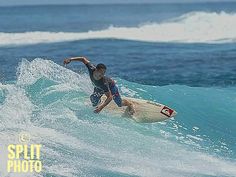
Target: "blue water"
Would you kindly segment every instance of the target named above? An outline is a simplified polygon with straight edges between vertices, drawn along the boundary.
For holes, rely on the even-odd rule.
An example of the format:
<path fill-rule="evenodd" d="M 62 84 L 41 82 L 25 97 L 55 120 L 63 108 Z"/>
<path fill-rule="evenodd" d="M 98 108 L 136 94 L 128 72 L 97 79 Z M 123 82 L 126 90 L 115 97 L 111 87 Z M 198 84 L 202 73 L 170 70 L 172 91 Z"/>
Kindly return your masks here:
<path fill-rule="evenodd" d="M 10 144 L 17 143 L 16 136 L 23 131 L 30 133 L 32 142 L 44 145 L 42 150 L 43 172 L 38 176 L 155 176 L 236 176 L 236 133 L 235 129 L 236 95 L 236 3 L 199 3 L 193 4 L 104 5 L 0 7 L 0 144 L 0 151 L 4 153 L 4 147 Z M 176 117 L 164 122 L 148 124 L 137 123 L 131 120 L 111 115 L 103 111 L 98 115 L 93 113 L 93 109 L 87 100 L 93 89 L 86 68 L 80 63 L 76 62 L 69 64 L 66 68 L 62 66 L 63 59 L 72 56 L 86 56 L 94 63 L 104 62 L 108 66 L 107 74 L 115 79 L 122 95 L 156 101 L 167 105 L 175 109 L 179 113 Z M 0 169 L 0 176 L 14 176 L 7 173 L 3 165 Z M 3 154 L 1 161 L 5 159 Z"/>

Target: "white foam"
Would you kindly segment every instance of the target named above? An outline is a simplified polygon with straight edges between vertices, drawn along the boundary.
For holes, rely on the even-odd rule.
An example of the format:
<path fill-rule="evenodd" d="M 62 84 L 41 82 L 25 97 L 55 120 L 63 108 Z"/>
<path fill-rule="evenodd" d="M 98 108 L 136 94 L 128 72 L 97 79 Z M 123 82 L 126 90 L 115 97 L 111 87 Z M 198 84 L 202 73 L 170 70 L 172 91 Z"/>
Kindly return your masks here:
<path fill-rule="evenodd" d="M 128 88 L 125 86 L 121 86 L 121 88 L 120 88 L 122 93 L 125 94 L 126 94 L 131 97 L 134 97 L 137 93 L 137 92 L 133 90 Z"/>
<path fill-rule="evenodd" d="M 82 40 L 89 39 L 98 39 L 111 38 L 129 40 L 152 42 L 172 42 L 195 43 L 215 43 L 236 42 L 236 13 L 228 13 L 222 12 L 218 13 L 212 12 L 192 12 L 183 15 L 177 18 L 169 20 L 165 22 L 159 23 L 143 24 L 136 27 L 112 27 L 112 26 L 107 29 L 99 31 L 77 32 L 43 32 L 39 31 L 20 33 L 0 33 L 0 46 L 15 45 L 25 45 L 43 43 L 50 43 L 68 41 Z"/>
<path fill-rule="evenodd" d="M 34 83 L 39 79 L 44 77 L 59 84 L 63 84 L 63 89 L 61 86 L 61 89 L 65 91 L 69 88 L 76 90 L 81 90 L 85 92 L 86 93 L 91 93 L 92 91 L 92 86 L 90 80 L 89 80 L 87 75 L 82 74 L 78 74 L 59 65 L 50 60 L 45 60 L 38 58 L 37 58 L 30 62 L 25 59 L 22 60 L 18 67 L 17 81 L 17 85 L 23 86 L 28 85 L 30 85 Z"/>
<path fill-rule="evenodd" d="M 34 109 L 34 106 L 26 95 L 24 90 L 20 88 L 18 88 L 12 85 L 5 85 L 6 93 L 6 99 L 4 100 L 4 104 L 0 105 L 0 118 L 1 126 L 5 126 L 9 125 L 11 126 L 15 126 L 15 124 L 19 124 L 23 126 L 27 124 L 29 124 L 29 120 L 32 114 L 32 110 Z"/>
<path fill-rule="evenodd" d="M 192 135 L 187 135 L 187 137 L 188 137 L 195 140 L 199 141 L 203 141 L 203 139 Z"/>

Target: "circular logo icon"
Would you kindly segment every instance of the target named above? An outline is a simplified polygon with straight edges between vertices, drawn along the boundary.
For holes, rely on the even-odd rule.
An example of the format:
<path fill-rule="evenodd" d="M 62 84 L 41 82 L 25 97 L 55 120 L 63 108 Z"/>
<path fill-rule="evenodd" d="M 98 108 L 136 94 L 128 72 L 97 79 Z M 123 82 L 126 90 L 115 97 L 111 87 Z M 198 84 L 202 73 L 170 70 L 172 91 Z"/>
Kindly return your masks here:
<path fill-rule="evenodd" d="M 19 142 L 22 143 L 28 143 L 30 140 L 30 134 L 26 132 L 21 132 L 19 135 Z"/>

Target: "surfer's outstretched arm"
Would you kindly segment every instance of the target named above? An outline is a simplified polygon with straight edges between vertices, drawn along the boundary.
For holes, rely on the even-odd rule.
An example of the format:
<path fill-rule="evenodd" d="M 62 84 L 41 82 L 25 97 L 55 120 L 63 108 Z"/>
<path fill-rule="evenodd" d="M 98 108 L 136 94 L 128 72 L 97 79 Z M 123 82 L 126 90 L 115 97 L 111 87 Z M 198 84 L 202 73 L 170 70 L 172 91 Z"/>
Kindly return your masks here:
<path fill-rule="evenodd" d="M 86 57 L 73 57 L 71 58 L 65 59 L 64 61 L 64 65 L 68 64 L 72 61 L 79 61 L 84 63 L 85 65 L 90 62 Z"/>

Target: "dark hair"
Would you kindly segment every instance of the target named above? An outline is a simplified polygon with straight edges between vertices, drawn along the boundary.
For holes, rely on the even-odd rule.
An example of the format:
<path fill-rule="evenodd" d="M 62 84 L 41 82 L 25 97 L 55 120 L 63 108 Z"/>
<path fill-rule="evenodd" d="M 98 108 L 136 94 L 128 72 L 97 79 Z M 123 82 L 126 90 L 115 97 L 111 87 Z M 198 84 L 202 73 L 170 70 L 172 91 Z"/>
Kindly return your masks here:
<path fill-rule="evenodd" d="M 96 69 L 99 69 L 97 70 L 102 69 L 106 70 L 106 66 L 104 64 L 100 63 L 98 65 L 97 63 Z"/>

